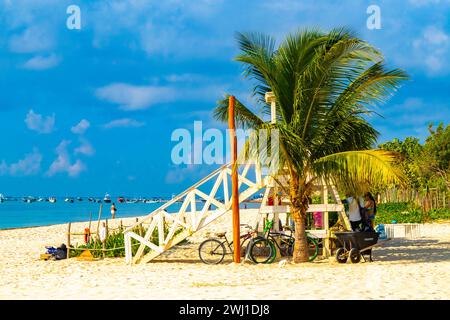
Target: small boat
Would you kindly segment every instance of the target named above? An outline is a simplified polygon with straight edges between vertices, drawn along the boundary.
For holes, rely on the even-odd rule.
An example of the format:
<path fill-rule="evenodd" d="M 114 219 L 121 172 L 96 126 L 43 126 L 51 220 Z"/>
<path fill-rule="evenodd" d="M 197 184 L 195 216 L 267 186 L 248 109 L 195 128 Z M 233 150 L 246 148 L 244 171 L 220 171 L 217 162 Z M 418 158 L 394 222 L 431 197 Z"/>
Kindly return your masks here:
<path fill-rule="evenodd" d="M 26 197 L 22 198 L 22 201 L 26 203 L 31 203 L 36 201 L 37 199 L 31 196 Z"/>
<path fill-rule="evenodd" d="M 40 197 L 36 200 L 39 202 L 43 202 L 46 200 L 44 198 Z"/>
<path fill-rule="evenodd" d="M 77 197 L 78 202 L 79 201 L 83 201 L 82 197 Z"/>
<path fill-rule="evenodd" d="M 125 202 L 125 198 L 123 197 L 119 197 L 118 200 L 119 203 L 124 203 Z"/>
<path fill-rule="evenodd" d="M 54 197 L 50 197 L 49 199 L 48 197 L 48 201 L 51 203 L 56 203 L 57 201 L 58 200 Z"/>
<path fill-rule="evenodd" d="M 94 202 L 97 203 L 102 203 L 102 200 L 100 199 L 95 199 Z"/>
<path fill-rule="evenodd" d="M 0 194 L 0 203 L 4 202 L 5 200 L 5 196 L 4 198 L 3 194 Z"/>
<path fill-rule="evenodd" d="M 95 199 L 91 197 L 89 197 L 88 200 L 90 202 L 95 202 Z"/>
<path fill-rule="evenodd" d="M 70 203 L 74 203 L 74 199 L 72 198 L 67 198 L 63 201 Z"/>
<path fill-rule="evenodd" d="M 104 199 L 102 200 L 106 203 L 111 203 L 111 198 L 109 194 L 107 193 L 106 192 Z"/>

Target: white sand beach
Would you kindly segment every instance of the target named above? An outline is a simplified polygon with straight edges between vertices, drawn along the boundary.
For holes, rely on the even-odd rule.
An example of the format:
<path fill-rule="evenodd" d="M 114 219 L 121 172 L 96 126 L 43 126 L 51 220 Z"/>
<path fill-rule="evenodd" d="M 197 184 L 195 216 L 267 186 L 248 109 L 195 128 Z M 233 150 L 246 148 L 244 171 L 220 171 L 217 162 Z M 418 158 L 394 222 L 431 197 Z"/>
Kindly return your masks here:
<path fill-rule="evenodd" d="M 0 231 L 0 245 L 2 249 L 0 260 L 0 299 L 450 299 L 450 223 L 422 225 L 421 239 L 393 239 L 382 247 L 374 249 L 374 262 L 338 264 L 333 258 L 324 259 L 301 265 L 287 264 L 256 265 L 248 263 L 233 265 L 231 258 L 219 265 L 205 265 L 199 259 L 197 253 L 198 244 L 205 239 L 205 232 L 231 229 L 231 216 L 227 214 L 190 238 L 188 244 L 174 249 L 148 264 L 128 266 L 123 258 L 111 259 L 90 262 L 73 259 L 57 261 L 41 261 L 38 256 L 45 251 L 45 245 L 57 246 L 66 242 L 67 225 L 61 225 Z M 255 218 L 254 210 L 241 210 L 241 222 L 253 222 Z M 73 229 L 81 231 L 88 223 L 74 223 Z M 134 219 L 123 219 L 125 225 L 131 224 Z"/>

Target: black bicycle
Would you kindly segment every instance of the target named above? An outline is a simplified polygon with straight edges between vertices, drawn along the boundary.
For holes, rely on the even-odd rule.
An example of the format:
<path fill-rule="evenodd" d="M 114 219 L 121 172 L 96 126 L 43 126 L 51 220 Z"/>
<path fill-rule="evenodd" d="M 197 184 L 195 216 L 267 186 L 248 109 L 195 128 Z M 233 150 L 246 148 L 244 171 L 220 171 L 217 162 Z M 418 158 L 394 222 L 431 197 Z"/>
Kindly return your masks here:
<path fill-rule="evenodd" d="M 290 233 L 277 232 L 271 231 L 273 225 L 273 221 L 267 221 L 264 230 L 264 236 L 256 238 L 250 245 L 249 254 L 250 258 L 256 263 L 272 263 L 276 258 L 278 250 L 281 256 L 292 256 L 294 247 L 295 240 L 292 235 L 293 229 L 287 226 L 282 229 Z M 310 262 L 314 260 L 317 257 L 319 249 L 319 245 L 316 239 L 307 233 L 308 253 Z"/>
<path fill-rule="evenodd" d="M 220 233 L 215 233 L 215 238 L 210 238 L 206 240 L 201 243 L 198 250 L 201 261 L 207 264 L 218 264 L 222 262 L 227 254 L 234 254 L 233 245 L 233 241 L 229 241 L 226 236 L 226 232 L 222 232 Z M 256 231 L 250 226 L 246 224 L 240 225 L 248 230 L 244 234 L 240 235 L 240 239 L 241 255 L 245 255 L 246 251 L 249 247 L 254 239 L 258 239 Z"/>

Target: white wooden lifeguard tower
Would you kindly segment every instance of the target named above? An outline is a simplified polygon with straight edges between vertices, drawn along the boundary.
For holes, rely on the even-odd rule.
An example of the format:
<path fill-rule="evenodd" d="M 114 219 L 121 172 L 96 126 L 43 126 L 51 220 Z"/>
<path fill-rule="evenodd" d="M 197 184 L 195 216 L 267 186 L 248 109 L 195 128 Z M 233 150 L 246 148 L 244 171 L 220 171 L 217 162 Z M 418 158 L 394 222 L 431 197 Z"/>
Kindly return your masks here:
<path fill-rule="evenodd" d="M 231 165 L 227 164 L 217 169 L 210 174 L 151 213 L 143 219 L 125 230 L 125 257 L 128 264 L 146 263 L 173 247 L 197 231 L 205 227 L 221 216 L 231 212 L 232 199 L 231 194 L 231 178 L 232 170 Z M 264 176 L 260 164 L 249 163 L 238 166 L 239 203 L 242 203 L 254 195 L 264 190 L 263 196 L 256 221 L 260 221 L 263 217 L 272 218 L 277 222 L 279 213 L 290 213 L 288 197 L 278 195 L 279 183 L 287 185 L 289 177 L 285 175 L 276 176 L 276 180 L 268 175 Z M 350 225 L 338 193 L 335 187 L 323 181 L 316 186 L 316 192 L 320 193 L 322 204 L 310 204 L 308 212 L 322 212 L 323 222 L 323 229 L 308 230 L 309 233 L 323 240 L 323 256 L 328 257 L 331 253 L 331 244 L 330 240 L 333 236 L 329 224 L 329 212 L 337 212 L 339 217 L 340 225 L 349 231 Z M 271 104 L 271 121 L 276 122 L 275 99 L 273 93 L 268 93 L 265 100 Z M 271 197 L 276 200 L 272 205 L 268 205 Z M 133 249 L 133 241 L 138 249 Z M 169 210 L 175 206 L 176 210 Z M 275 223 L 274 229 L 279 225 Z"/>

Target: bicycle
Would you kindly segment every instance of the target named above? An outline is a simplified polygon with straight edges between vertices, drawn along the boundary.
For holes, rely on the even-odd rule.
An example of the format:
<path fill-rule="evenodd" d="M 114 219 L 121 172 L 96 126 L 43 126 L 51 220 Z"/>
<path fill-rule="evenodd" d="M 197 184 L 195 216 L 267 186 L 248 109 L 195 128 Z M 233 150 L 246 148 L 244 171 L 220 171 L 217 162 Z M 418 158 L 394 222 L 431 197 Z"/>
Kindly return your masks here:
<path fill-rule="evenodd" d="M 281 256 L 292 256 L 293 254 L 295 239 L 292 235 L 293 230 L 287 226 L 283 227 L 285 231 L 290 231 L 289 235 L 281 232 L 275 232 L 271 231 L 273 225 L 273 221 L 267 221 L 264 230 L 264 236 L 256 238 L 251 244 L 249 251 L 250 258 L 256 263 L 273 263 L 277 255 L 277 250 L 279 251 Z M 311 262 L 317 257 L 319 249 L 319 245 L 316 239 L 307 233 L 307 237 L 309 260 Z"/>
<path fill-rule="evenodd" d="M 215 233 L 216 238 L 211 238 L 204 241 L 200 244 L 198 251 L 200 260 L 206 264 L 217 264 L 221 263 L 224 259 L 226 254 L 234 254 L 233 245 L 233 241 L 230 242 L 226 236 L 226 232 L 222 232 L 220 233 Z M 257 235 L 257 232 L 250 226 L 246 224 L 240 224 L 247 229 L 247 233 L 240 235 L 241 243 L 240 241 L 240 246 L 242 249 L 247 242 L 251 243 L 252 239 Z M 245 249 L 249 248 L 248 243 Z M 226 247 L 228 247 L 228 252 L 226 248 Z"/>

